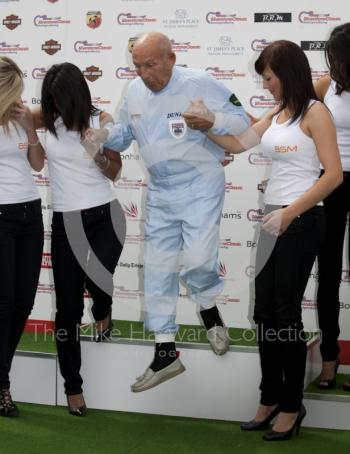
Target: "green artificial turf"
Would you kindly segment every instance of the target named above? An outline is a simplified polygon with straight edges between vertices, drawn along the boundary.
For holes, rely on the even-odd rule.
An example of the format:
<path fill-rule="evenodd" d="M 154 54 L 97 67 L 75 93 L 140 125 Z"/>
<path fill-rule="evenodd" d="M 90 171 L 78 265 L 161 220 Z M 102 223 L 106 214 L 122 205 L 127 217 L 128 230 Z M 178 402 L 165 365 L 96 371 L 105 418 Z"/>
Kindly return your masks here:
<path fill-rule="evenodd" d="M 289 454 L 320 454 L 328 449 L 337 454 L 350 454 L 350 431 L 302 428 L 299 436 L 285 442 L 268 443 L 261 440 L 262 432 L 249 433 L 241 431 L 238 423 L 196 419 L 94 410 L 89 410 L 88 417 L 80 418 L 69 415 L 66 408 L 27 404 L 20 404 L 21 418 L 8 418 L 0 417 L 0 450 L 1 454 L 145 454 Z"/>
<path fill-rule="evenodd" d="M 117 340 L 118 338 L 150 341 L 154 341 L 154 335 L 145 330 L 143 322 L 136 321 L 114 320 L 113 325 L 112 337 Z M 24 333 L 18 346 L 18 350 L 51 353 L 57 353 L 55 348 L 53 331 L 49 330 L 45 333 Z M 180 325 L 176 340 L 178 342 L 184 342 L 208 344 L 205 327 L 196 325 Z M 231 345 L 240 346 L 253 347 L 257 346 L 255 329 L 228 328 L 231 341 Z M 93 325 L 89 324 L 81 327 L 81 334 L 85 336 L 91 336 L 93 333 Z M 306 333 L 311 339 L 315 334 L 313 333 Z"/>
<path fill-rule="evenodd" d="M 348 391 L 343 390 L 342 385 L 348 378 L 349 380 L 349 375 L 343 374 L 337 374 L 336 385 L 334 389 L 328 390 L 325 391 L 318 388 L 319 377 L 317 377 L 314 381 L 310 383 L 305 391 L 306 392 L 311 393 L 315 393 L 323 395 L 326 393 L 328 395 L 336 395 L 347 396 L 350 400 L 350 392 Z M 350 425 L 350 419 L 349 421 L 349 427 Z"/>

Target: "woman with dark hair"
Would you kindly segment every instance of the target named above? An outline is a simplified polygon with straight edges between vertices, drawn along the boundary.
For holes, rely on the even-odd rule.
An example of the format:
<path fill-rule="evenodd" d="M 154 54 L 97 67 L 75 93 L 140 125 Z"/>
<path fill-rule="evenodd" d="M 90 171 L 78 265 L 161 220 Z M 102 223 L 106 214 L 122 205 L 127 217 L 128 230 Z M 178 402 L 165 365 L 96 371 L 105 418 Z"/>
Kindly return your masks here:
<path fill-rule="evenodd" d="M 259 144 L 272 158 L 271 175 L 265 191 L 265 212 L 257 250 L 255 281 L 255 300 L 254 319 L 257 325 L 258 341 L 262 372 L 260 404 L 254 419 L 241 425 L 242 430 L 265 430 L 273 418 L 277 416 L 273 429 L 265 434 L 263 438 L 268 441 L 289 439 L 294 431 L 298 432 L 306 411 L 302 403 L 307 348 L 303 330 L 301 303 L 310 273 L 324 235 L 324 221 L 322 200 L 342 182 L 342 175 L 334 125 L 327 109 L 318 99 L 312 84 L 311 73 L 307 58 L 298 45 L 289 41 L 276 41 L 265 48 L 255 64 L 255 69 L 263 78 L 263 87 L 269 90 L 277 104 L 276 108 L 239 136 L 218 136 L 208 133 L 209 138 L 231 153 L 239 153 Z M 320 161 L 325 169 L 323 175 L 318 179 Z M 191 118 L 191 124 L 201 125 Z"/>
<path fill-rule="evenodd" d="M 39 172 L 44 164 L 44 152 L 38 140 L 30 110 L 24 106 L 21 97 L 23 90 L 23 74 L 15 62 L 6 57 L 0 57 L 0 416 L 19 417 L 19 409 L 12 399 L 10 391 L 10 380 L 9 375 L 14 354 L 29 315 L 33 307 L 40 272 L 43 246 L 43 227 L 40 197 L 31 173 L 31 168 Z"/>
<path fill-rule="evenodd" d="M 90 127 L 100 127 L 101 123 L 112 122 L 111 116 L 96 109 L 92 104 L 89 88 L 79 68 L 68 62 L 51 66 L 45 77 L 42 85 L 41 112 L 36 112 L 37 126 L 43 125 L 47 130 L 42 142 L 47 155 L 50 180 L 53 212 L 52 223 L 52 263 L 56 297 L 56 340 L 60 369 L 65 382 L 65 389 L 70 413 L 79 416 L 86 415 L 86 408 L 82 392 L 82 379 L 80 375 L 81 358 L 79 328 L 84 309 L 84 293 L 86 288 L 93 299 L 92 313 L 97 323 L 97 341 L 109 338 L 112 329 L 111 311 L 113 292 L 113 274 L 123 248 L 125 232 L 125 216 L 115 196 L 110 180 L 115 180 L 121 168 L 121 161 L 119 155 L 106 149 L 102 151 L 91 150 L 83 146 L 82 139 L 85 130 Z"/>
<path fill-rule="evenodd" d="M 343 183 L 323 201 L 326 220 L 326 238 L 318 257 L 319 271 L 319 283 L 317 295 L 318 319 L 322 337 L 320 349 L 322 358 L 322 369 L 319 384 L 320 389 L 331 389 L 335 387 L 337 370 L 339 363 L 339 348 L 337 340 L 340 332 L 339 321 L 340 304 L 339 299 L 339 288 L 341 280 L 344 239 L 348 214 L 350 210 L 350 58 L 350 23 L 346 23 L 336 27 L 332 32 L 325 48 L 326 58 L 330 73 L 315 83 L 315 90 L 319 97 L 323 101 L 332 114 L 336 128 L 337 138 L 343 170 Z M 350 378 L 343 384 L 344 390 L 350 391 Z M 348 248 L 348 256 L 350 261 L 350 250 Z M 350 239 L 347 247 L 350 248 Z"/>

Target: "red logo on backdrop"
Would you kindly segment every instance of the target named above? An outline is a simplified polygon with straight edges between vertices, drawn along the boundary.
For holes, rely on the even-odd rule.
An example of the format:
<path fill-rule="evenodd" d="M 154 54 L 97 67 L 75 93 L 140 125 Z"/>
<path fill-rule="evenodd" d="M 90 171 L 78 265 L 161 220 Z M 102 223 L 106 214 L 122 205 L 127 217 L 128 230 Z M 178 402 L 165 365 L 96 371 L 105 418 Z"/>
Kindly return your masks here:
<path fill-rule="evenodd" d="M 45 51 L 48 55 L 53 55 L 60 50 L 61 50 L 61 44 L 56 41 L 52 39 L 47 41 L 41 46 L 41 49 Z"/>
<path fill-rule="evenodd" d="M 220 277 L 225 277 L 227 273 L 226 266 L 223 262 L 220 262 L 219 267 L 219 273 Z"/>
<path fill-rule="evenodd" d="M 55 3 L 59 0 L 46 0 L 51 3 Z"/>
<path fill-rule="evenodd" d="M 12 14 L 8 16 L 7 15 L 5 19 L 3 19 L 3 25 L 6 26 L 9 30 L 13 30 L 18 27 L 21 23 L 21 19 L 17 16 Z"/>
<path fill-rule="evenodd" d="M 98 78 L 102 77 L 103 72 L 97 67 L 92 65 L 92 66 L 87 67 L 83 72 L 84 77 L 91 82 L 93 82 L 97 80 Z"/>
<path fill-rule="evenodd" d="M 52 264 L 51 255 L 50 253 L 43 253 L 42 255 L 42 259 L 41 268 L 50 269 L 52 268 Z"/>
<path fill-rule="evenodd" d="M 128 205 L 130 206 L 124 205 L 123 204 L 124 211 L 127 217 L 136 218 L 137 218 L 138 214 L 138 210 L 137 205 L 132 202 Z"/>
<path fill-rule="evenodd" d="M 98 28 L 101 25 L 102 21 L 102 15 L 100 11 L 91 11 L 86 13 L 86 25 L 90 28 L 94 29 Z"/>

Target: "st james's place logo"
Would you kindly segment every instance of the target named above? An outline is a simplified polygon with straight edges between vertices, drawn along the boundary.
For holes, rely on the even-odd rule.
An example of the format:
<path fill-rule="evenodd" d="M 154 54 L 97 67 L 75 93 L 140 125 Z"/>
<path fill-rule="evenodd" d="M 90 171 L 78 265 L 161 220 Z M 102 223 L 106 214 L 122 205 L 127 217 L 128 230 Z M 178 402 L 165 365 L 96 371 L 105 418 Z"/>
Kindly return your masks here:
<path fill-rule="evenodd" d="M 219 37 L 215 44 L 210 44 L 207 48 L 207 54 L 210 56 L 239 56 L 243 55 L 245 50 L 244 46 L 238 45 L 233 40 L 230 35 L 224 35 Z"/>
<path fill-rule="evenodd" d="M 199 19 L 196 17 L 190 16 L 187 10 L 183 8 L 179 8 L 181 9 L 176 9 L 171 17 L 167 17 L 162 20 L 162 23 L 165 28 L 197 28 L 199 25 Z"/>

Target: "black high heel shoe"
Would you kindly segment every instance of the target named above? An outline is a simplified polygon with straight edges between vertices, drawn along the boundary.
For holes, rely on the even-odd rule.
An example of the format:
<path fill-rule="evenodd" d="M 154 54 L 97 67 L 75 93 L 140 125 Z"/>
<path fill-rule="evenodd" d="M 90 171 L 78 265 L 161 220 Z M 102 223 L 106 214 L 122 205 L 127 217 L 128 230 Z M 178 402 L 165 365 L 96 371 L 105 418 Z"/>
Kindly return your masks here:
<path fill-rule="evenodd" d="M 113 327 L 112 316 L 112 308 L 110 308 L 108 315 L 108 324 L 107 328 L 101 331 L 102 332 L 97 332 L 96 335 L 95 342 L 97 343 L 110 339 Z"/>
<path fill-rule="evenodd" d="M 340 364 L 340 360 L 339 357 L 338 357 L 335 363 L 334 371 L 334 375 L 332 379 L 328 379 L 320 380 L 318 384 L 318 388 L 324 390 L 329 390 L 334 388 L 336 384 L 336 378 L 338 369 Z"/>
<path fill-rule="evenodd" d="M 82 405 L 78 407 L 71 407 L 70 403 L 69 402 L 69 395 L 67 395 L 67 402 L 69 413 L 72 415 L 81 417 L 86 416 L 87 412 L 87 408 L 85 404 L 85 403 Z"/>
<path fill-rule="evenodd" d="M 302 404 L 299 412 L 295 421 L 293 425 L 288 431 L 280 432 L 279 432 L 272 430 L 268 432 L 263 435 L 263 439 L 266 441 L 281 441 L 288 440 L 293 435 L 294 429 L 295 431 L 295 435 L 299 434 L 301 424 L 306 414 L 306 410 L 303 404 Z"/>
<path fill-rule="evenodd" d="M 258 422 L 258 421 L 253 420 L 246 422 L 241 423 L 240 428 L 245 431 L 257 431 L 266 429 L 271 422 L 277 415 L 280 411 L 278 406 L 276 406 L 276 408 L 272 411 L 268 417 L 263 420 Z"/>
<path fill-rule="evenodd" d="M 13 402 L 11 394 L 9 389 L 0 389 L 0 414 L 1 416 L 12 417 L 16 417 L 20 416 L 20 413 L 18 408 L 16 404 Z"/>

